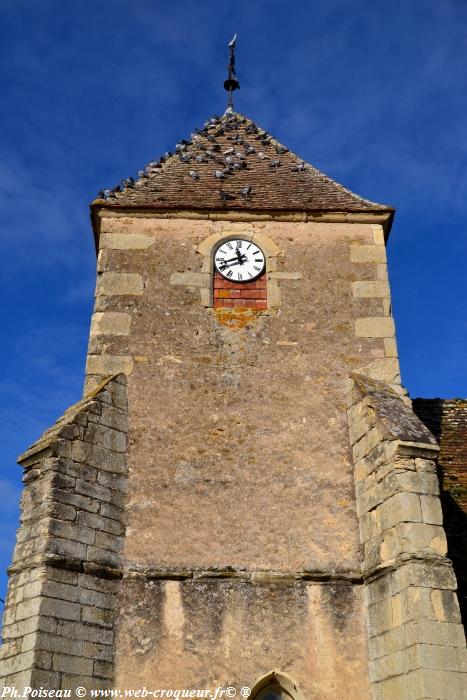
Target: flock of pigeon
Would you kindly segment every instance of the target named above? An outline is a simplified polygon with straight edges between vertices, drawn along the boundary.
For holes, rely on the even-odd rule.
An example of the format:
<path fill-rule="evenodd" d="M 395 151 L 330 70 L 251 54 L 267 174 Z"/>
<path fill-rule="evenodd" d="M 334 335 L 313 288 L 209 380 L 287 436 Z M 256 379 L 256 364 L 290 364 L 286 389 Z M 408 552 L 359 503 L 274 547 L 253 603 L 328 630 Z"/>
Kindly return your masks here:
<path fill-rule="evenodd" d="M 260 161 L 268 161 L 269 168 L 276 169 L 282 166 L 280 157 L 274 158 L 265 154 L 261 149 L 267 144 L 273 144 L 276 155 L 280 156 L 289 151 L 249 120 L 233 113 L 227 113 L 222 117 L 214 117 L 206 122 L 203 129 L 196 130 L 191 141 L 183 140 L 176 144 L 175 153 L 167 152 L 157 161 L 151 161 L 144 170 L 140 170 L 136 180 L 132 177 L 127 178 L 114 188 L 100 191 L 97 198 L 111 201 L 125 190 L 137 187 L 144 183 L 149 177 L 158 173 L 169 159 L 176 157 L 182 162 L 190 164 L 189 175 L 194 182 L 200 180 L 201 176 L 197 169 L 197 164 L 212 163 L 213 168 L 209 175 L 220 182 L 238 170 L 247 169 L 246 156 L 256 155 Z M 250 199 L 252 194 L 252 185 L 245 185 L 238 194 L 245 199 Z M 219 198 L 224 202 L 236 198 L 234 194 L 227 193 L 219 186 Z M 297 173 L 308 170 L 307 163 L 298 160 L 292 169 Z M 226 138 L 232 145 L 223 150 L 216 139 L 227 134 Z M 242 132 L 245 138 L 238 133 L 239 124 L 247 125 Z M 229 131 L 237 133 L 229 135 Z M 202 176 L 206 177 L 206 170 Z"/>

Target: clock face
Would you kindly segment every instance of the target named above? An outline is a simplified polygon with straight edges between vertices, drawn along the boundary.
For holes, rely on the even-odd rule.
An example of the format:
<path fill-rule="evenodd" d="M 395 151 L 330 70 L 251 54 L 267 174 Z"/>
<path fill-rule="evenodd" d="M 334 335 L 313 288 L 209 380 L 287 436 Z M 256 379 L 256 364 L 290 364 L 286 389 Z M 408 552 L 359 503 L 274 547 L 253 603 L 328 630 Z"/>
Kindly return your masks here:
<path fill-rule="evenodd" d="M 248 282 L 257 278 L 264 272 L 265 266 L 265 256 L 261 249 L 254 243 L 248 240 L 242 239 L 235 239 L 224 242 L 220 245 L 215 254 L 214 261 L 216 270 L 225 278 L 237 283 Z"/>

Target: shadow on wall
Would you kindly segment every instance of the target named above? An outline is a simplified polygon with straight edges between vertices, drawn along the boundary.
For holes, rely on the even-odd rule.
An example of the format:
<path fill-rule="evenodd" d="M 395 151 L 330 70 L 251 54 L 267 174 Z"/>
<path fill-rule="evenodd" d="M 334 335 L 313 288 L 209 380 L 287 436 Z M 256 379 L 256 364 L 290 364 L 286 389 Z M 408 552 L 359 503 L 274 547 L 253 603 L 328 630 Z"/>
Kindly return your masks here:
<path fill-rule="evenodd" d="M 461 399 L 444 400 L 440 399 L 414 399 L 413 404 L 414 412 L 433 434 L 441 445 L 438 463 L 438 474 L 440 486 L 444 525 L 448 544 L 448 555 L 453 564 L 458 584 L 458 596 L 463 625 L 467 628 L 467 455 L 467 400 Z"/>

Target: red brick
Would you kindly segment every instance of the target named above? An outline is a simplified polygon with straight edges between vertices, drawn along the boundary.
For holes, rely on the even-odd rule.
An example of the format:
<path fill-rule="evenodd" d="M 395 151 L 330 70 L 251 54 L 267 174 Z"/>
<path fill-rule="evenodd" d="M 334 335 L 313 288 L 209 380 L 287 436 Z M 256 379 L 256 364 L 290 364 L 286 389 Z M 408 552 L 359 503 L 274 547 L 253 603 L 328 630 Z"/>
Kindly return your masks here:
<path fill-rule="evenodd" d="M 265 309 L 267 308 L 267 304 L 266 300 L 259 300 L 257 301 L 256 302 L 256 308 L 262 310 L 260 309 Z"/>

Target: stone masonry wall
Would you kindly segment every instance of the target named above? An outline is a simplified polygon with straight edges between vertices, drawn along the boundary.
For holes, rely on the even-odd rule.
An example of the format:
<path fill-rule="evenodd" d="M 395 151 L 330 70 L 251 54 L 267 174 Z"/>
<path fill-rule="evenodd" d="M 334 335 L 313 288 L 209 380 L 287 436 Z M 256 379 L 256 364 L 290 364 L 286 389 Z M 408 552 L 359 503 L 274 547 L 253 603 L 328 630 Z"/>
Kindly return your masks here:
<path fill-rule="evenodd" d="M 0 685 L 20 689 L 26 686 L 71 689 L 79 686 L 95 688 L 106 687 L 113 680 L 114 626 L 117 581 L 121 576 L 120 554 L 124 535 L 123 501 L 126 490 L 126 456 L 127 426 L 126 377 L 119 375 L 104 382 L 81 401 L 71 407 L 53 427 L 18 460 L 24 468 L 24 489 L 21 506 L 21 522 L 11 568 L 3 625 L 3 644 L 0 648 Z"/>
<path fill-rule="evenodd" d="M 459 589 L 458 595 L 464 627 L 467 625 L 467 399 L 414 399 L 413 404 L 414 411 L 439 440 L 440 448 L 438 463 L 444 524 L 448 543 L 448 553 L 453 562 Z"/>
<path fill-rule="evenodd" d="M 446 540 L 443 527 L 435 460 L 438 452 L 436 441 L 411 410 L 410 401 L 383 383 L 356 376 L 348 412 L 355 467 L 355 484 L 361 541 L 364 549 L 364 575 L 367 591 L 370 676 L 375 700 L 457 700 L 467 697 L 467 657 L 456 592 L 456 581 L 451 563 L 446 557 Z"/>
<path fill-rule="evenodd" d="M 158 682 L 174 687 L 197 687 L 200 682 L 228 685 L 235 680 L 252 686 L 259 676 L 276 668 L 294 677 L 306 696 L 319 700 L 368 698 L 367 649 L 361 577 L 361 557 L 345 399 L 353 370 L 399 385 L 400 379 L 389 293 L 383 229 L 379 224 L 306 221 L 303 215 L 286 221 L 269 214 L 257 219 L 229 221 L 227 213 L 214 220 L 200 213 L 178 212 L 164 218 L 153 212 L 119 212 L 101 211 L 97 286 L 87 365 L 87 387 L 114 370 L 128 373 L 129 411 L 129 479 L 124 557 L 125 577 L 120 587 L 115 666 L 117 687 L 147 687 L 158 668 Z M 219 242 L 240 236 L 256 242 L 266 255 L 266 310 L 215 306 L 213 255 Z M 329 603 L 335 588 L 341 606 Z"/>

